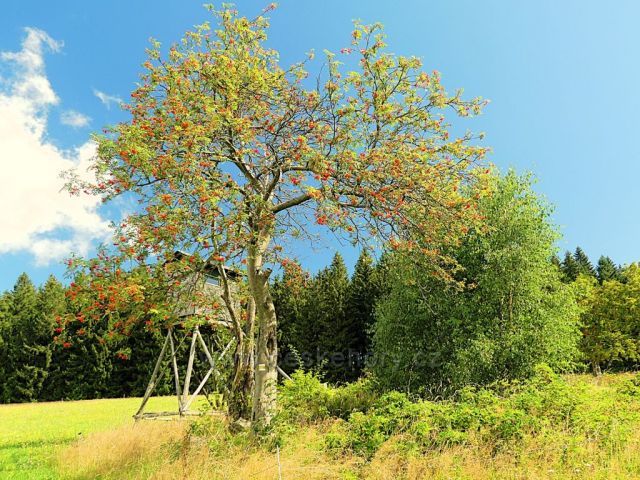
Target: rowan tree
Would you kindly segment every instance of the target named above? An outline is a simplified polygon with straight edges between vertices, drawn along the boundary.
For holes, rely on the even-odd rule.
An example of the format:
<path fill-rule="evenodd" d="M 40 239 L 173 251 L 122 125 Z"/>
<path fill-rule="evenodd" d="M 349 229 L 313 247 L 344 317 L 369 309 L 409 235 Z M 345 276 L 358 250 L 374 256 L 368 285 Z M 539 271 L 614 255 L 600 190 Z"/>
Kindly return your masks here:
<path fill-rule="evenodd" d="M 94 264 L 77 259 L 73 265 L 89 269 L 85 286 L 90 289 L 109 280 L 119 285 L 97 309 L 96 321 L 104 321 L 110 308 L 122 301 L 134 302 L 163 313 L 160 299 L 149 300 L 149 294 L 127 280 L 127 265 L 144 265 L 151 276 L 172 290 L 180 281 L 175 269 L 192 270 L 208 262 L 219 267 L 224 291 L 229 292 L 224 266 L 246 272 L 247 288 L 245 307 L 239 312 L 226 294 L 224 304 L 241 353 L 248 359 L 237 368 L 248 383 L 253 379 L 252 418 L 267 424 L 274 411 L 276 396 L 277 320 L 268 284 L 272 266 L 286 258 L 288 239 L 309 238 L 325 228 L 356 242 L 386 241 L 394 248 L 417 249 L 444 264 L 438 245 L 455 241 L 478 217 L 470 188 L 482 176 L 476 166 L 487 150 L 475 144 L 477 137 L 468 132 L 454 139 L 444 116 L 446 109 L 464 117 L 480 113 L 483 99 L 463 100 L 461 91 L 447 95 L 437 71 L 426 73 L 419 58 L 389 54 L 381 26 L 355 23 L 351 45 L 337 54 L 328 52 L 313 78 L 308 72 L 315 64 L 312 57 L 288 67 L 280 66 L 278 52 L 266 46 L 268 20 L 264 13 L 250 20 L 231 8 L 216 10 L 209 6 L 218 21 L 217 29 L 201 24 L 163 55 L 160 44 L 153 40 L 139 85 L 126 108 L 131 118 L 95 137 L 99 149 L 92 167 L 96 181 L 69 178 L 70 192 L 97 195 L 107 202 L 121 196 L 138 201 L 140 207 L 114 226 L 115 246 Z M 166 262 L 178 248 L 192 254 L 190 261 L 173 268 Z M 172 320 L 169 307 L 157 324 Z M 255 374 L 251 364 L 255 331 Z"/>

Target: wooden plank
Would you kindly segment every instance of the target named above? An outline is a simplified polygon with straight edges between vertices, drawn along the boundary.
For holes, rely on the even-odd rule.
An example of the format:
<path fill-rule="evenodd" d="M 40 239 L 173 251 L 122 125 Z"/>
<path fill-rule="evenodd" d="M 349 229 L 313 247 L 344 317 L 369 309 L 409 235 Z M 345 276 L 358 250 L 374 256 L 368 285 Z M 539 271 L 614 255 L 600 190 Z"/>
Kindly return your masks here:
<path fill-rule="evenodd" d="M 205 376 L 202 380 L 197 388 L 194 392 L 190 397 L 184 406 L 184 410 L 188 410 L 188 409 L 193 401 L 197 396 L 200 392 L 206 383 L 208 379 L 215 369 L 213 368 L 214 367 L 210 368 Z"/>
<path fill-rule="evenodd" d="M 232 339 L 226 346 L 219 356 L 218 357 L 217 362 L 220 362 L 222 359 L 226 354 L 227 353 L 234 342 L 234 339 Z"/>
<path fill-rule="evenodd" d="M 193 369 L 193 365 L 195 356 L 195 350 L 197 339 L 198 330 L 196 326 L 192 335 L 192 339 L 189 353 L 189 357 L 188 362 L 184 385 L 182 393 L 182 401 L 183 405 L 186 404 L 189 393 L 190 382 Z"/>
<path fill-rule="evenodd" d="M 284 378 L 288 380 L 292 380 L 292 378 L 285 372 L 280 368 L 282 367 L 277 366 L 277 370 Z"/>
<path fill-rule="evenodd" d="M 180 416 L 179 412 L 173 411 L 165 411 L 161 412 L 155 412 L 143 413 L 137 416 L 136 419 L 149 419 L 165 417 Z M 218 410 L 206 412 L 206 415 L 215 416 L 225 416 L 226 412 Z M 192 412 L 188 411 L 183 413 L 183 415 L 188 416 L 202 416 L 203 414 L 199 412 Z"/>
<path fill-rule="evenodd" d="M 211 366 L 211 368 L 215 368 L 215 363 L 204 340 L 201 334 L 198 329 L 197 334 L 198 338 L 201 346 Z"/>
<path fill-rule="evenodd" d="M 156 418 L 161 417 L 165 417 L 185 415 L 194 416 L 198 416 L 200 412 L 183 412 L 182 414 L 176 411 L 164 411 L 162 412 L 155 412 L 143 413 L 136 416 L 136 419 Z"/>
<path fill-rule="evenodd" d="M 135 418 L 142 413 L 147 402 L 151 394 L 155 388 L 155 383 L 157 379 L 159 370 L 167 348 L 169 343 L 170 335 L 169 333 L 166 338 L 156 363 L 153 370 L 152 375 L 141 404 L 137 412 L 134 416 Z"/>
<path fill-rule="evenodd" d="M 178 401 L 179 412 L 182 412 L 183 408 L 182 407 L 181 390 L 179 372 L 177 364 L 176 354 L 174 342 L 172 329 L 169 330 L 172 362 L 173 369 L 174 375 L 174 379 L 176 394 Z"/>

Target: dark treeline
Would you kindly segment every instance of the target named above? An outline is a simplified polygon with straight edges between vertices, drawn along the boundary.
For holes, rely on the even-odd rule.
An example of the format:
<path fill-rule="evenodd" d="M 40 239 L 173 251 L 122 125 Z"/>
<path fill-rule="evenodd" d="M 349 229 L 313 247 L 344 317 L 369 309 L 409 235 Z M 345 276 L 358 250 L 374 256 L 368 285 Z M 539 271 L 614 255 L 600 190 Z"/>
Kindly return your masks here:
<path fill-rule="evenodd" d="M 141 396 L 144 392 L 163 340 L 160 336 L 151 334 L 138 324 L 127 336 L 112 341 L 93 326 L 84 328 L 82 308 L 69 298 L 68 291 L 53 275 L 38 289 L 26 274 L 21 274 L 12 290 L 0 293 L 0 402 L 73 400 L 110 397 Z M 280 365 L 289 373 L 300 367 L 321 372 L 329 382 L 344 382 L 354 380 L 362 374 L 370 347 L 370 331 L 374 321 L 374 307 L 383 287 L 384 261 L 376 264 L 365 250 L 358 260 L 351 278 L 340 254 L 336 254 L 331 264 L 312 277 L 299 268 L 287 269 L 284 275 L 274 280 L 273 288 L 280 321 Z M 78 318 L 72 340 L 62 342 L 56 337 L 60 329 L 58 320 L 70 313 Z M 168 374 L 157 388 L 158 393 L 171 393 L 173 385 Z"/>
<path fill-rule="evenodd" d="M 52 276 L 38 289 L 26 274 L 21 274 L 13 289 L 0 294 L 0 400 L 5 403 L 41 400 L 64 400 L 143 395 L 163 339 L 137 327 L 126 337 L 114 342 L 106 341 L 99 331 L 80 326 L 72 342 L 56 342 L 57 318 L 78 309 L 67 297 L 65 287 Z M 355 380 L 362 375 L 372 352 L 373 331 L 376 320 L 375 306 L 389 289 L 389 256 L 377 262 L 364 250 L 350 276 L 341 255 L 336 254 L 330 265 L 311 276 L 295 264 L 273 282 L 274 298 L 280 323 L 279 352 L 280 364 L 285 371 L 292 372 L 300 367 L 317 371 L 330 383 L 343 383 Z M 623 268 L 604 255 L 595 266 L 579 246 L 573 253 L 567 252 L 562 260 L 557 257 L 552 258 L 564 282 L 574 286 L 581 312 L 582 343 L 580 364 L 591 367 L 597 374 L 603 369 L 635 369 L 640 359 L 640 269 L 635 264 Z M 172 385 L 168 374 L 159 386 L 158 393 L 171 393 Z"/>
<path fill-rule="evenodd" d="M 383 292 L 385 281 L 385 262 L 381 261 L 376 265 L 365 249 L 360 256 L 350 278 L 340 253 L 335 255 L 330 265 L 312 276 L 298 268 L 286 269 L 285 273 L 274 281 L 274 300 L 279 320 L 279 350 L 280 364 L 285 371 L 291 372 L 298 368 L 312 369 L 323 374 L 325 379 L 331 382 L 346 382 L 354 380 L 361 375 L 371 348 L 371 331 L 374 321 L 374 309 L 377 300 Z"/>
<path fill-rule="evenodd" d="M 614 262 L 609 256 L 601 256 L 598 261 L 595 267 L 581 247 L 577 247 L 573 253 L 566 251 L 563 259 L 561 261 L 557 256 L 553 258 L 553 263 L 562 271 L 564 282 L 571 282 L 576 281 L 579 275 L 583 275 L 597 279 L 598 283 L 602 285 L 606 281 L 623 281 L 623 267 L 614 263 Z"/>
<path fill-rule="evenodd" d="M 0 295 L 0 392 L 0 401 L 5 402 L 20 402 L 38 400 L 71 400 L 106 397 L 138 396 L 143 393 L 160 346 L 160 340 L 141 330 L 131 332 L 130 336 L 116 344 L 105 341 L 95 329 L 79 327 L 72 342 L 59 343 L 55 341 L 58 326 L 57 318 L 73 311 L 72 304 L 67 297 L 65 287 L 51 276 L 41 288 L 36 288 L 27 275 L 21 274 L 13 289 Z M 170 385 L 167 379 L 160 387 L 160 391 L 169 392 Z M 128 351 L 127 355 L 116 352 Z M 129 357 L 136 359 L 129 362 Z"/>

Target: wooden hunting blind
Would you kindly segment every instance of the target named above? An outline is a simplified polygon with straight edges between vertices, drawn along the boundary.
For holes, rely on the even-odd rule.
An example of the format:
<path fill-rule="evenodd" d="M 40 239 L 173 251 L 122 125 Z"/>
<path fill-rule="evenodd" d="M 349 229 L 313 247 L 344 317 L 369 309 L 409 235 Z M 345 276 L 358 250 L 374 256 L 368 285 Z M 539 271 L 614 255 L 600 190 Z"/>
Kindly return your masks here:
<path fill-rule="evenodd" d="M 223 307 L 221 274 L 218 265 L 208 263 L 181 277 L 181 286 L 174 299 L 176 324 L 168 328 L 164 343 L 156 363 L 140 407 L 134 417 L 134 419 L 164 417 L 174 415 L 184 416 L 198 414 L 189 410 L 196 397 L 204 388 L 211 375 L 217 372 L 217 366 L 230 349 L 233 342 L 232 339 L 215 359 L 205 341 L 198 326 L 188 330 L 180 327 L 190 318 L 197 316 L 206 318 L 211 325 L 223 324 L 229 321 L 228 311 Z M 148 400 L 166 371 L 161 365 L 168 356 L 178 402 L 178 411 L 143 413 Z M 192 378 L 196 353 L 198 345 L 206 357 L 209 368 L 194 391 L 190 394 L 190 385 Z M 189 353 L 183 382 L 181 378 L 176 345 L 178 332 L 182 334 L 181 342 L 190 341 Z M 238 284 L 242 277 L 242 273 L 224 266 L 224 276 L 229 280 L 229 286 L 232 296 L 232 301 L 237 302 Z M 177 250 L 172 261 L 182 261 L 191 255 Z"/>
<path fill-rule="evenodd" d="M 176 300 L 176 316 L 180 319 L 197 315 L 227 319 L 228 315 L 226 311 L 210 307 L 215 303 L 222 304 L 222 288 L 219 267 L 209 262 L 204 265 L 194 272 L 186 275 L 182 282 L 181 290 L 178 294 Z M 222 267 L 230 283 L 231 294 L 235 295 L 238 290 L 237 286 L 242 277 L 241 273 L 229 267 Z M 191 256 L 185 252 L 177 251 L 174 255 L 175 260 L 179 261 Z M 206 298 L 207 302 L 193 302 L 194 298 L 200 294 Z"/>

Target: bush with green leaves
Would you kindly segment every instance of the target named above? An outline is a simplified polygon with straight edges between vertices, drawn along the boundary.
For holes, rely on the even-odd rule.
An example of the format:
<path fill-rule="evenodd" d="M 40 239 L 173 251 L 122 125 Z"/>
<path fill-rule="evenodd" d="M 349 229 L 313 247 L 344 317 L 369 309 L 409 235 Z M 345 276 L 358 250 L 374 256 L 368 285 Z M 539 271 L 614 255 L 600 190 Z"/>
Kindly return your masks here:
<path fill-rule="evenodd" d="M 435 449 L 457 444 L 489 444 L 494 450 L 517 449 L 520 442 L 537 437 L 560 437 L 574 441 L 595 441 L 609 445 L 619 445 L 625 442 L 640 418 L 640 402 L 616 394 L 598 397 L 588 390 L 586 384 L 569 384 L 547 366 L 537 366 L 531 380 L 503 382 L 487 388 L 465 388 L 452 399 L 437 401 L 422 400 L 412 401 L 405 393 L 391 392 L 383 395 L 366 410 L 353 412 L 348 418 L 336 421 L 325 437 L 325 446 L 338 454 L 352 452 L 370 459 L 386 441 L 394 437 L 399 446 L 419 454 Z"/>
<path fill-rule="evenodd" d="M 480 211 L 485 219 L 486 229 L 470 231 L 459 245 L 447 252 L 461 267 L 454 274 L 455 282 L 442 280 L 427 258 L 394 256 L 389 273 L 389 293 L 378 303 L 374 337 L 374 361 L 372 367 L 382 387 L 425 394 L 432 397 L 449 396 L 466 385 L 485 385 L 498 380 L 524 378 L 533 375 L 535 364 L 546 363 L 560 372 L 571 369 L 578 354 L 580 335 L 578 322 L 579 312 L 572 287 L 561 282 L 559 273 L 550 260 L 555 251 L 554 244 L 558 237 L 557 231 L 550 223 L 551 208 L 532 190 L 530 177 L 509 172 L 505 177 L 495 178 L 491 193 L 480 200 Z"/>
<path fill-rule="evenodd" d="M 316 373 L 299 370 L 292 374 L 292 379 L 284 382 L 279 391 L 279 411 L 278 418 L 282 422 L 302 424 L 330 418 L 348 418 L 350 414 L 354 412 L 367 410 L 377 397 L 373 383 L 368 379 L 364 378 L 344 386 L 332 387 L 323 382 Z"/>

